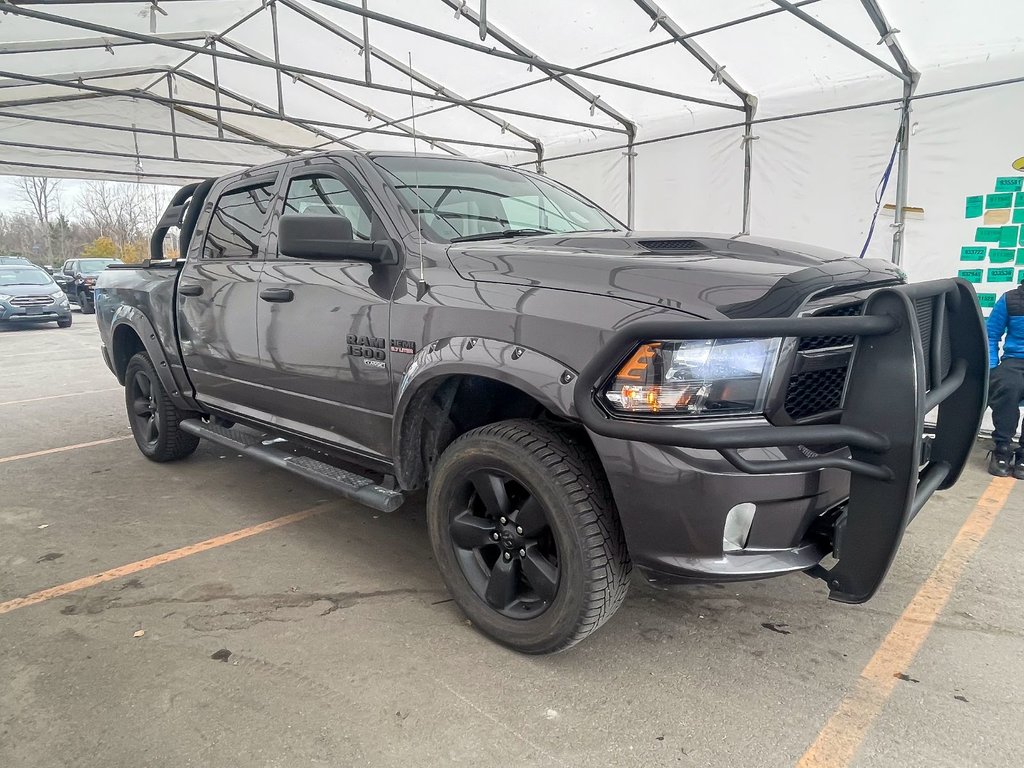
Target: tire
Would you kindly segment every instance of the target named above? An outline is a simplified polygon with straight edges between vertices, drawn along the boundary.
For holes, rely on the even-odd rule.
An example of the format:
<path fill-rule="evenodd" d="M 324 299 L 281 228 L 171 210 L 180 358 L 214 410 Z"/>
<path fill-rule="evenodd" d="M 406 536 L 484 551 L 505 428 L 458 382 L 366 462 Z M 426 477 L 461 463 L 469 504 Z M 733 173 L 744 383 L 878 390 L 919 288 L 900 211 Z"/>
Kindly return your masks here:
<path fill-rule="evenodd" d="M 459 437 L 442 454 L 432 474 L 427 505 L 428 526 L 434 554 L 453 599 L 474 625 L 493 640 L 523 653 L 540 654 L 563 651 L 586 638 L 614 614 L 626 596 L 631 563 L 608 483 L 592 449 L 569 429 L 528 420 L 509 420 L 478 428 Z"/>
<path fill-rule="evenodd" d="M 156 462 L 163 462 L 181 459 L 191 455 L 199 445 L 199 438 L 181 430 L 179 425 L 182 420 L 196 416 L 196 414 L 178 409 L 170 399 L 163 387 L 148 354 L 140 351 L 130 359 L 125 372 L 125 392 L 126 408 L 133 435 L 140 451 L 149 459 Z"/>
<path fill-rule="evenodd" d="M 83 293 L 80 293 L 78 302 L 82 314 L 93 314 L 95 311 L 95 307 L 92 299 L 87 296 Z"/>
<path fill-rule="evenodd" d="M 57 323 L 58 327 L 64 329 L 72 327 L 72 317 L 68 316 L 67 318 L 58 320 Z"/>

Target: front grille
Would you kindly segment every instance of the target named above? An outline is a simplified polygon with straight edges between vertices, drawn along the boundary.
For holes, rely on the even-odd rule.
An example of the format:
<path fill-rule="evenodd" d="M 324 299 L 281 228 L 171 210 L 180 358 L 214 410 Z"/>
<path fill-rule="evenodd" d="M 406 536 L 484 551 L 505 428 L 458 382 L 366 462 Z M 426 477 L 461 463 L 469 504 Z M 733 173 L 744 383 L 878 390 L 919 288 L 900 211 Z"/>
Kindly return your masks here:
<path fill-rule="evenodd" d="M 690 239 L 663 239 L 659 240 L 644 240 L 638 241 L 639 245 L 649 250 L 688 251 L 698 250 L 703 251 L 707 250 L 707 246 L 702 242 Z"/>
<path fill-rule="evenodd" d="M 799 351 L 805 351 L 852 345 L 855 337 L 849 336 L 812 336 L 801 338 L 798 347 Z M 861 314 L 863 304 L 858 303 L 827 309 L 814 315 L 824 317 L 854 316 Z"/>
<path fill-rule="evenodd" d="M 848 367 L 845 356 L 841 365 L 813 370 L 801 371 L 790 376 L 784 400 L 784 409 L 791 419 L 798 420 L 814 416 L 840 408 L 846 381 Z M 856 339 L 852 336 L 832 335 L 801 337 L 798 343 L 798 355 L 805 357 L 806 353 L 839 347 L 851 347 Z M 861 315 L 863 303 L 854 303 L 828 308 L 815 313 L 815 317 L 840 317 Z"/>
<path fill-rule="evenodd" d="M 53 302 L 53 298 L 44 294 L 43 296 L 15 296 L 9 302 L 14 306 L 24 307 L 39 306 L 48 306 Z"/>
<path fill-rule="evenodd" d="M 840 408 L 847 375 L 847 366 L 798 373 L 791 376 L 785 398 L 785 409 L 790 417 L 797 420 Z"/>

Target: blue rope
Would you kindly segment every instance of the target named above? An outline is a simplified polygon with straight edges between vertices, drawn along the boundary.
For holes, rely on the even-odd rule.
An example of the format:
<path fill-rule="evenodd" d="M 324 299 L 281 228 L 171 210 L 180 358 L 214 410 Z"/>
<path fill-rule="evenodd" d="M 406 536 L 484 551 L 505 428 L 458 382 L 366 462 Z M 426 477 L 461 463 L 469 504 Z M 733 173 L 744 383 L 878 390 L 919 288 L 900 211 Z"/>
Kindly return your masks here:
<path fill-rule="evenodd" d="M 901 136 L 898 136 L 893 148 L 889 161 L 878 186 L 876 189 L 876 207 L 873 214 L 867 236 L 858 258 L 864 258 L 872 237 L 884 194 L 893 168 L 898 149 L 900 144 Z"/>

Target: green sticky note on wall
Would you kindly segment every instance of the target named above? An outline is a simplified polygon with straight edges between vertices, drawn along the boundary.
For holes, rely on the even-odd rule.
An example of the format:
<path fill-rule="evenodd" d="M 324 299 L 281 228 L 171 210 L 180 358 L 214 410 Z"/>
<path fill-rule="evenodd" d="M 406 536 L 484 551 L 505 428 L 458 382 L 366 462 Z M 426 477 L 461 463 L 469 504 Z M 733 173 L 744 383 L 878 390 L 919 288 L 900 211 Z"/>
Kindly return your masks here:
<path fill-rule="evenodd" d="M 978 242 L 992 242 L 996 243 L 1000 242 L 1001 236 L 1001 227 L 977 227 L 975 239 Z"/>
<path fill-rule="evenodd" d="M 962 261 L 982 261 L 985 259 L 987 252 L 987 246 L 961 246 L 960 259 Z"/>
<path fill-rule="evenodd" d="M 1000 233 L 999 246 L 1005 248 L 1012 248 L 1017 246 L 1018 242 L 1020 226 L 1014 225 L 1000 227 Z"/>
<path fill-rule="evenodd" d="M 989 257 L 992 263 L 996 263 L 996 264 L 1013 262 L 1016 255 L 1016 249 L 1010 248 L 1005 249 L 999 248 L 992 248 L 989 252 Z"/>
<path fill-rule="evenodd" d="M 1024 207 L 1014 209 L 1012 216 L 1012 222 L 1018 224 L 1024 224 Z"/>
<path fill-rule="evenodd" d="M 1020 269 L 1019 271 L 1018 269 L 1017 279 L 1017 283 L 1019 283 L 1024 282 L 1024 269 Z"/>
<path fill-rule="evenodd" d="M 1013 267 L 1001 267 L 999 268 L 989 268 L 987 274 L 987 281 L 992 283 L 1003 282 L 1013 282 L 1014 271 Z"/>
<path fill-rule="evenodd" d="M 1015 193 L 1015 207 L 1024 207 L 1024 191 Z"/>
<path fill-rule="evenodd" d="M 987 209 L 1000 209 L 1011 208 L 1013 205 L 1014 194 L 1012 193 L 998 193 L 986 195 L 985 205 Z"/>
<path fill-rule="evenodd" d="M 1014 177 L 997 177 L 995 185 L 995 192 L 1000 192 L 1019 191 L 1024 190 L 1024 176 L 1018 176 Z"/>
<path fill-rule="evenodd" d="M 974 269 L 970 270 L 958 270 L 958 277 L 968 281 L 968 282 L 977 284 L 981 282 L 983 277 L 983 270 L 979 269 Z"/>
<path fill-rule="evenodd" d="M 1015 263 L 1019 265 L 1024 265 L 1024 248 L 1017 249 L 1016 261 Z"/>
<path fill-rule="evenodd" d="M 969 196 L 966 198 L 965 215 L 966 218 L 977 218 L 982 215 L 984 206 L 984 197 L 980 195 L 976 196 Z"/>
<path fill-rule="evenodd" d="M 978 296 L 979 303 L 982 308 L 993 308 L 997 297 L 994 293 L 979 293 Z"/>

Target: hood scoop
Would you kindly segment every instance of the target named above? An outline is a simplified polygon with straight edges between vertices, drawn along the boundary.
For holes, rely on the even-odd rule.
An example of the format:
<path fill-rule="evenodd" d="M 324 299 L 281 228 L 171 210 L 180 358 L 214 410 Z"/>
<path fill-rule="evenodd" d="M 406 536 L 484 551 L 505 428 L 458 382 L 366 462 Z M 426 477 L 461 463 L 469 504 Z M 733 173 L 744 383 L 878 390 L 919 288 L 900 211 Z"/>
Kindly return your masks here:
<path fill-rule="evenodd" d="M 693 239 L 649 239 L 647 240 L 638 240 L 637 243 L 640 247 L 650 251 L 684 252 L 703 251 L 709 250 L 708 246 L 704 243 Z"/>

